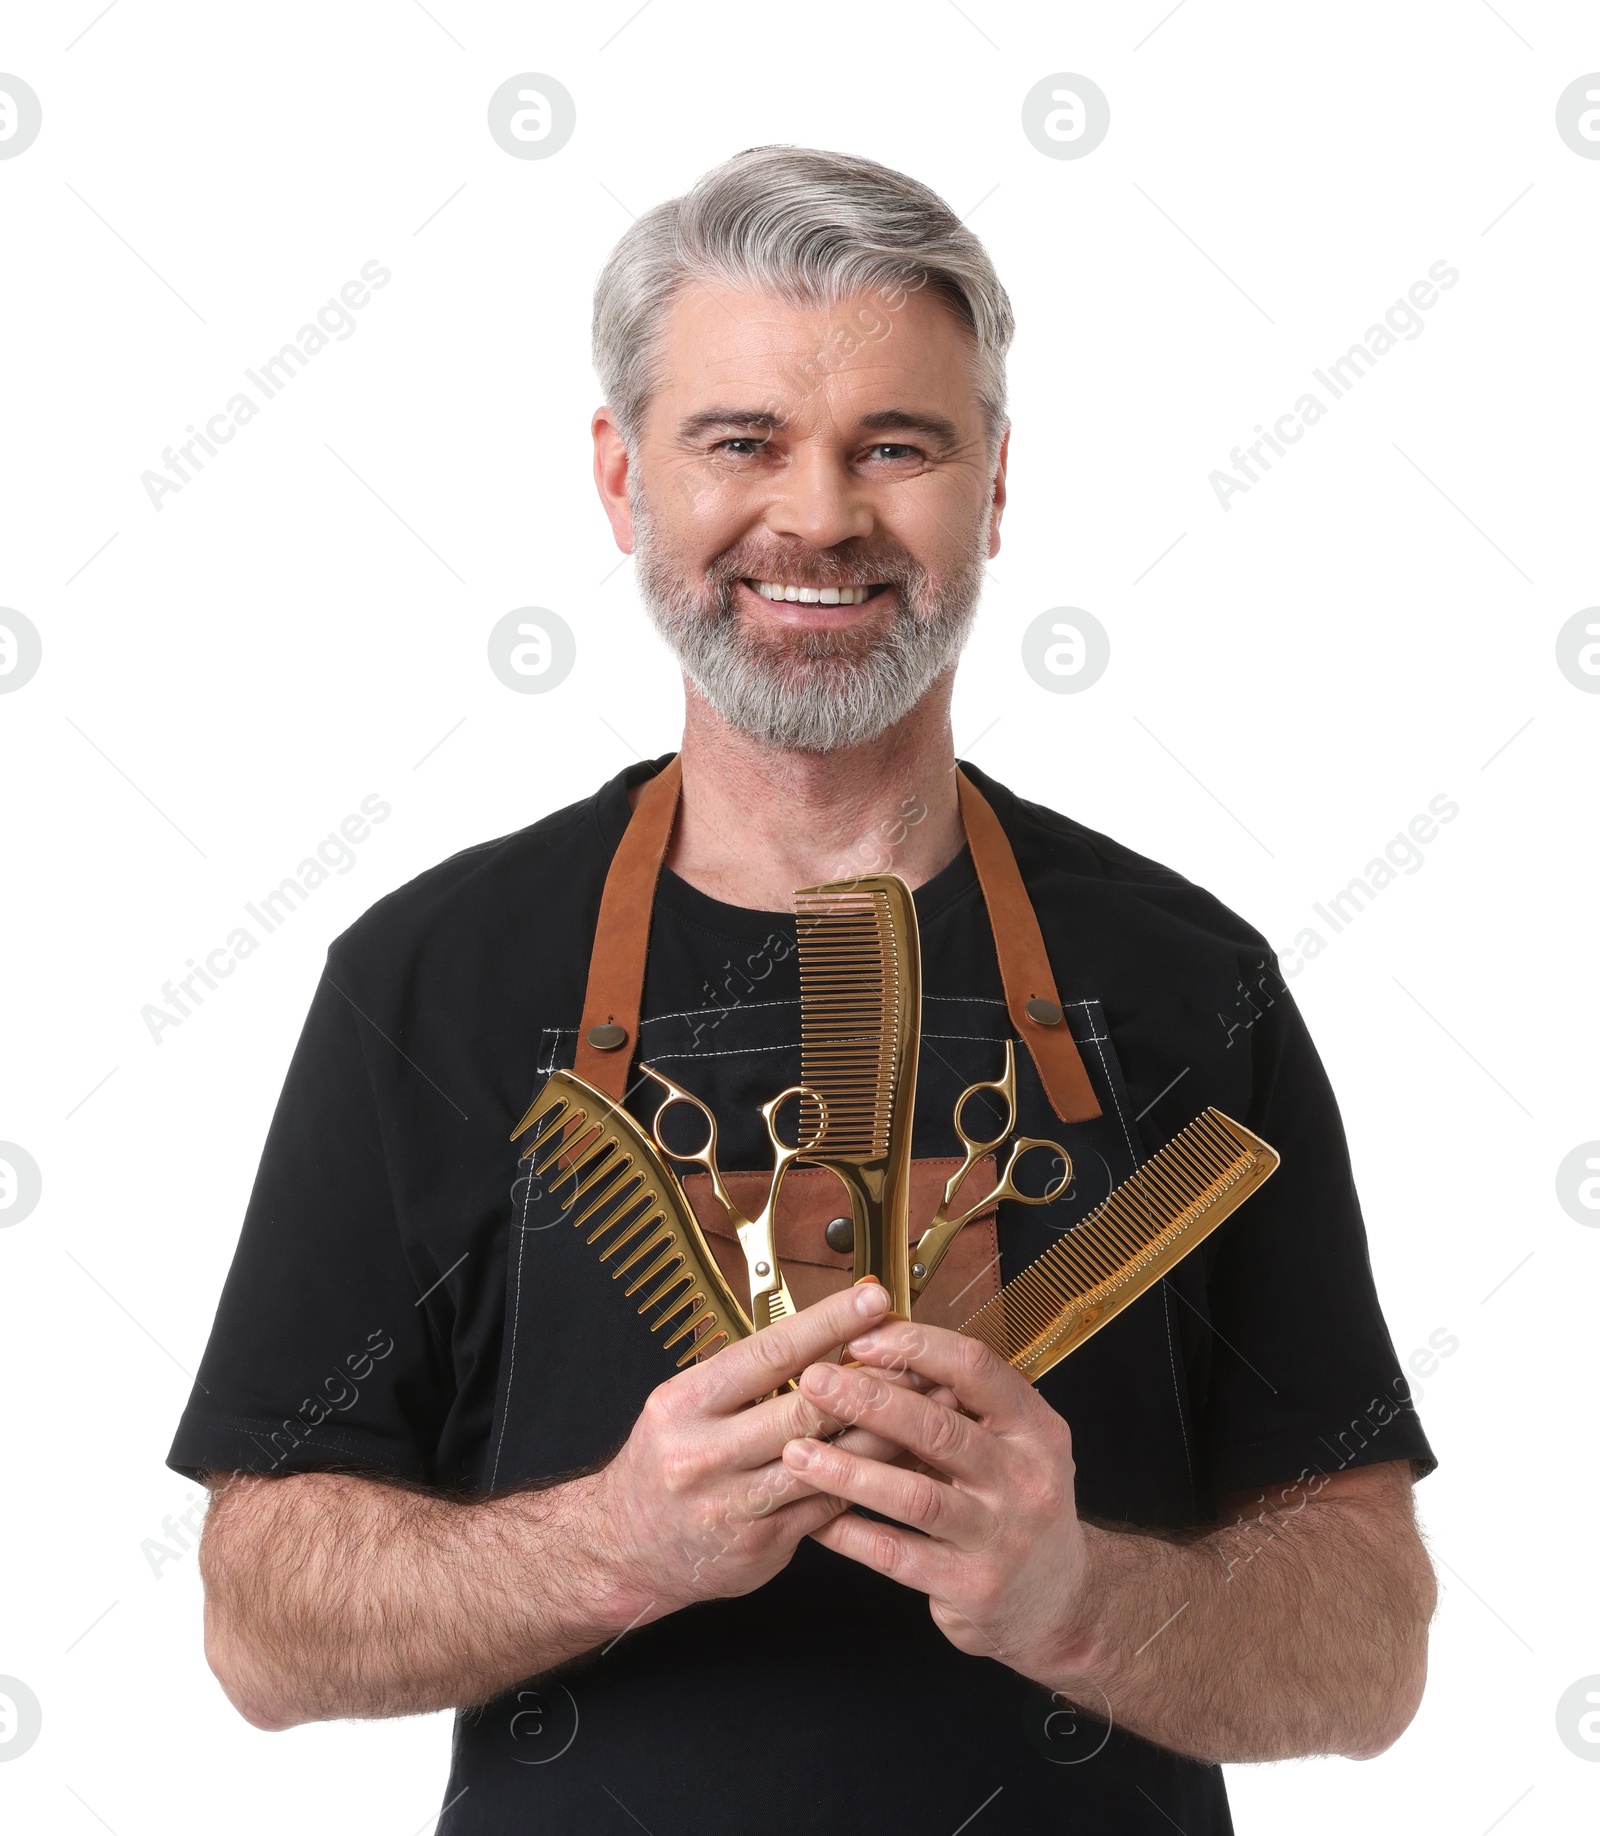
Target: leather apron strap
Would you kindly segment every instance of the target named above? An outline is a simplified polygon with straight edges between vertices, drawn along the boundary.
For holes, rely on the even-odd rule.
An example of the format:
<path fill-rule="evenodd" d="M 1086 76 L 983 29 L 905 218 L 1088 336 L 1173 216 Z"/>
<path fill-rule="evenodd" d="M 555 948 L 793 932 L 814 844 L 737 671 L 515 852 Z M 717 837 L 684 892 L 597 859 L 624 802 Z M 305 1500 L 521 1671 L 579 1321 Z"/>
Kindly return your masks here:
<path fill-rule="evenodd" d="M 573 1069 L 579 1078 L 621 1104 L 637 1039 L 654 891 L 672 830 L 681 786 L 680 760 L 676 756 L 642 791 L 606 876 L 593 947 Z M 980 790 L 957 768 L 960 813 L 992 929 L 1010 1020 L 1029 1050 L 1053 1110 L 1063 1122 L 1089 1121 L 1102 1113 L 1064 1016 L 1039 924 L 1004 829 Z"/>
<path fill-rule="evenodd" d="M 1026 1043 L 1054 1112 L 1062 1121 L 1082 1122 L 1102 1114 L 1080 1055 L 1066 1023 L 1039 923 L 1008 839 L 990 804 L 967 776 L 957 768 L 960 809 L 969 846 L 990 919 L 1009 1015 L 1020 1038 Z"/>
<path fill-rule="evenodd" d="M 632 1051 L 636 1047 L 650 925 L 657 880 L 675 818 L 681 782 L 681 763 L 677 755 L 644 787 L 610 865 L 604 887 L 591 955 L 574 1065 L 575 1074 L 619 1104 L 623 1101 Z"/>

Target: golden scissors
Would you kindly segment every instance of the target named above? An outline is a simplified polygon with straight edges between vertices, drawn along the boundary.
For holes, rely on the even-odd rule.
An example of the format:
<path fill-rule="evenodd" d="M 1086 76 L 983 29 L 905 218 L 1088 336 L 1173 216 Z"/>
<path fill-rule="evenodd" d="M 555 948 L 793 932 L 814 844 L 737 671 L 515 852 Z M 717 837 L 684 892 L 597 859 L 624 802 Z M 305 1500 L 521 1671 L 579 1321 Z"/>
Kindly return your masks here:
<path fill-rule="evenodd" d="M 735 1231 L 746 1261 L 752 1323 L 757 1331 L 797 1311 L 775 1251 L 775 1222 L 779 1188 L 789 1166 L 818 1143 L 828 1123 L 825 1100 L 804 1086 L 791 1086 L 760 1107 L 774 1151 L 774 1170 L 766 1202 L 756 1219 L 747 1219 L 734 1203 L 724 1184 L 717 1160 L 717 1125 L 713 1113 L 703 1101 L 655 1069 L 645 1064 L 641 1068 L 668 1093 L 656 1112 L 650 1128 L 654 1144 L 663 1155 L 678 1163 L 697 1165 L 709 1175 L 712 1191 Z M 685 1104 L 699 1112 L 707 1127 L 706 1141 L 697 1149 L 680 1151 L 663 1139 L 662 1123 L 670 1109 Z M 816 1103 L 819 1120 L 813 1133 L 791 1148 L 780 1139 L 776 1124 L 777 1111 L 792 1097 L 810 1098 Z"/>
<path fill-rule="evenodd" d="M 1004 1199 L 1033 1206 L 1051 1203 L 1062 1194 L 1072 1180 L 1072 1162 L 1064 1149 L 1056 1142 L 1017 1136 L 998 1182 L 984 1197 L 952 1216 L 949 1210 L 964 1180 L 987 1154 L 997 1153 L 1012 1131 L 1016 1117 L 1015 1064 L 1014 1042 L 1006 1040 L 1004 1072 L 999 1080 L 971 1084 L 957 1100 L 953 1114 L 954 1128 L 964 1147 L 964 1160 L 946 1184 L 943 1197 L 931 1223 L 911 1252 L 910 1284 L 913 1295 L 921 1294 L 958 1232 L 975 1217 Z M 1062 1171 L 1043 1193 L 1030 1194 L 1017 1189 L 1013 1178 L 1023 1158 L 1035 1148 L 1047 1149 L 1062 1161 Z M 989 1139 L 973 1139 L 963 1127 L 963 1111 L 970 1100 L 989 1091 L 1001 1097 L 1004 1113 L 1000 1130 Z"/>

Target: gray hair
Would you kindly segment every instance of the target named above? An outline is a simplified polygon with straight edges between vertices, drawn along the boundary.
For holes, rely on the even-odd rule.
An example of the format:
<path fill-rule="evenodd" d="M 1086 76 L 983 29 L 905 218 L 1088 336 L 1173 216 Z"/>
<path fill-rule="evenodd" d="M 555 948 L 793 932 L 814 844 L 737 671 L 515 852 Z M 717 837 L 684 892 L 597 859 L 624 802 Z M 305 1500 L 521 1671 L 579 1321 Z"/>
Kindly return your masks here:
<path fill-rule="evenodd" d="M 654 206 L 623 235 L 600 274 L 593 303 L 593 361 L 628 449 L 634 449 L 659 376 L 658 335 L 666 309 L 693 279 L 761 289 L 802 304 L 828 304 L 875 291 L 895 299 L 926 286 L 938 294 L 974 336 L 976 385 L 991 445 L 997 445 L 1006 423 L 1005 356 L 1014 330 L 1010 301 L 983 246 L 933 190 L 905 175 L 865 158 L 805 148 L 770 146 L 745 150 L 703 176 L 684 196 Z"/>

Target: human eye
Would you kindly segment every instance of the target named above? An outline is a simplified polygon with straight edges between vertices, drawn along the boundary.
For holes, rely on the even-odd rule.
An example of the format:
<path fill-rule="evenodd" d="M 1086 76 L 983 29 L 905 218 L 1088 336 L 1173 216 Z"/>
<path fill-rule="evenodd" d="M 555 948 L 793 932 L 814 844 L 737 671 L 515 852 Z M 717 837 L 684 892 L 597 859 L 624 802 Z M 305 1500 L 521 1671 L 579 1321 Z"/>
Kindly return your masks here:
<path fill-rule="evenodd" d="M 712 451 L 733 458 L 747 458 L 759 455 L 770 444 L 766 439 L 753 436 L 736 436 L 717 441 L 713 444 Z"/>
<path fill-rule="evenodd" d="M 866 449 L 865 457 L 870 461 L 885 463 L 902 463 L 918 461 L 924 457 L 919 448 L 905 443 L 886 443 L 876 443 Z"/>

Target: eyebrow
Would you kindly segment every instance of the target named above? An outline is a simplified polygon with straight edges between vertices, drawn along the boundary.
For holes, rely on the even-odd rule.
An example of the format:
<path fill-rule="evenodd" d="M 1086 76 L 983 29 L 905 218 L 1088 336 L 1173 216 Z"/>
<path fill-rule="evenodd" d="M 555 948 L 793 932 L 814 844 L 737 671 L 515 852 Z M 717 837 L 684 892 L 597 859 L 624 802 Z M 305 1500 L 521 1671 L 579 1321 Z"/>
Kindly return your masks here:
<path fill-rule="evenodd" d="M 770 433 L 782 430 L 788 423 L 777 413 L 727 406 L 718 406 L 698 412 L 681 422 L 678 431 L 680 439 L 696 440 L 713 431 L 741 433 Z M 960 431 L 954 422 L 942 416 L 904 409 L 888 408 L 862 416 L 857 425 L 862 432 L 913 432 L 922 434 L 944 447 L 954 447 L 960 443 Z"/>
<path fill-rule="evenodd" d="M 960 442 L 960 431 L 954 422 L 942 416 L 900 409 L 885 409 L 862 417 L 859 425 L 864 430 L 921 432 L 936 442 L 951 448 Z"/>
<path fill-rule="evenodd" d="M 770 432 L 784 426 L 783 418 L 773 413 L 734 407 L 714 407 L 689 416 L 679 424 L 679 438 L 696 439 L 713 430 L 724 429 L 748 432 Z"/>

